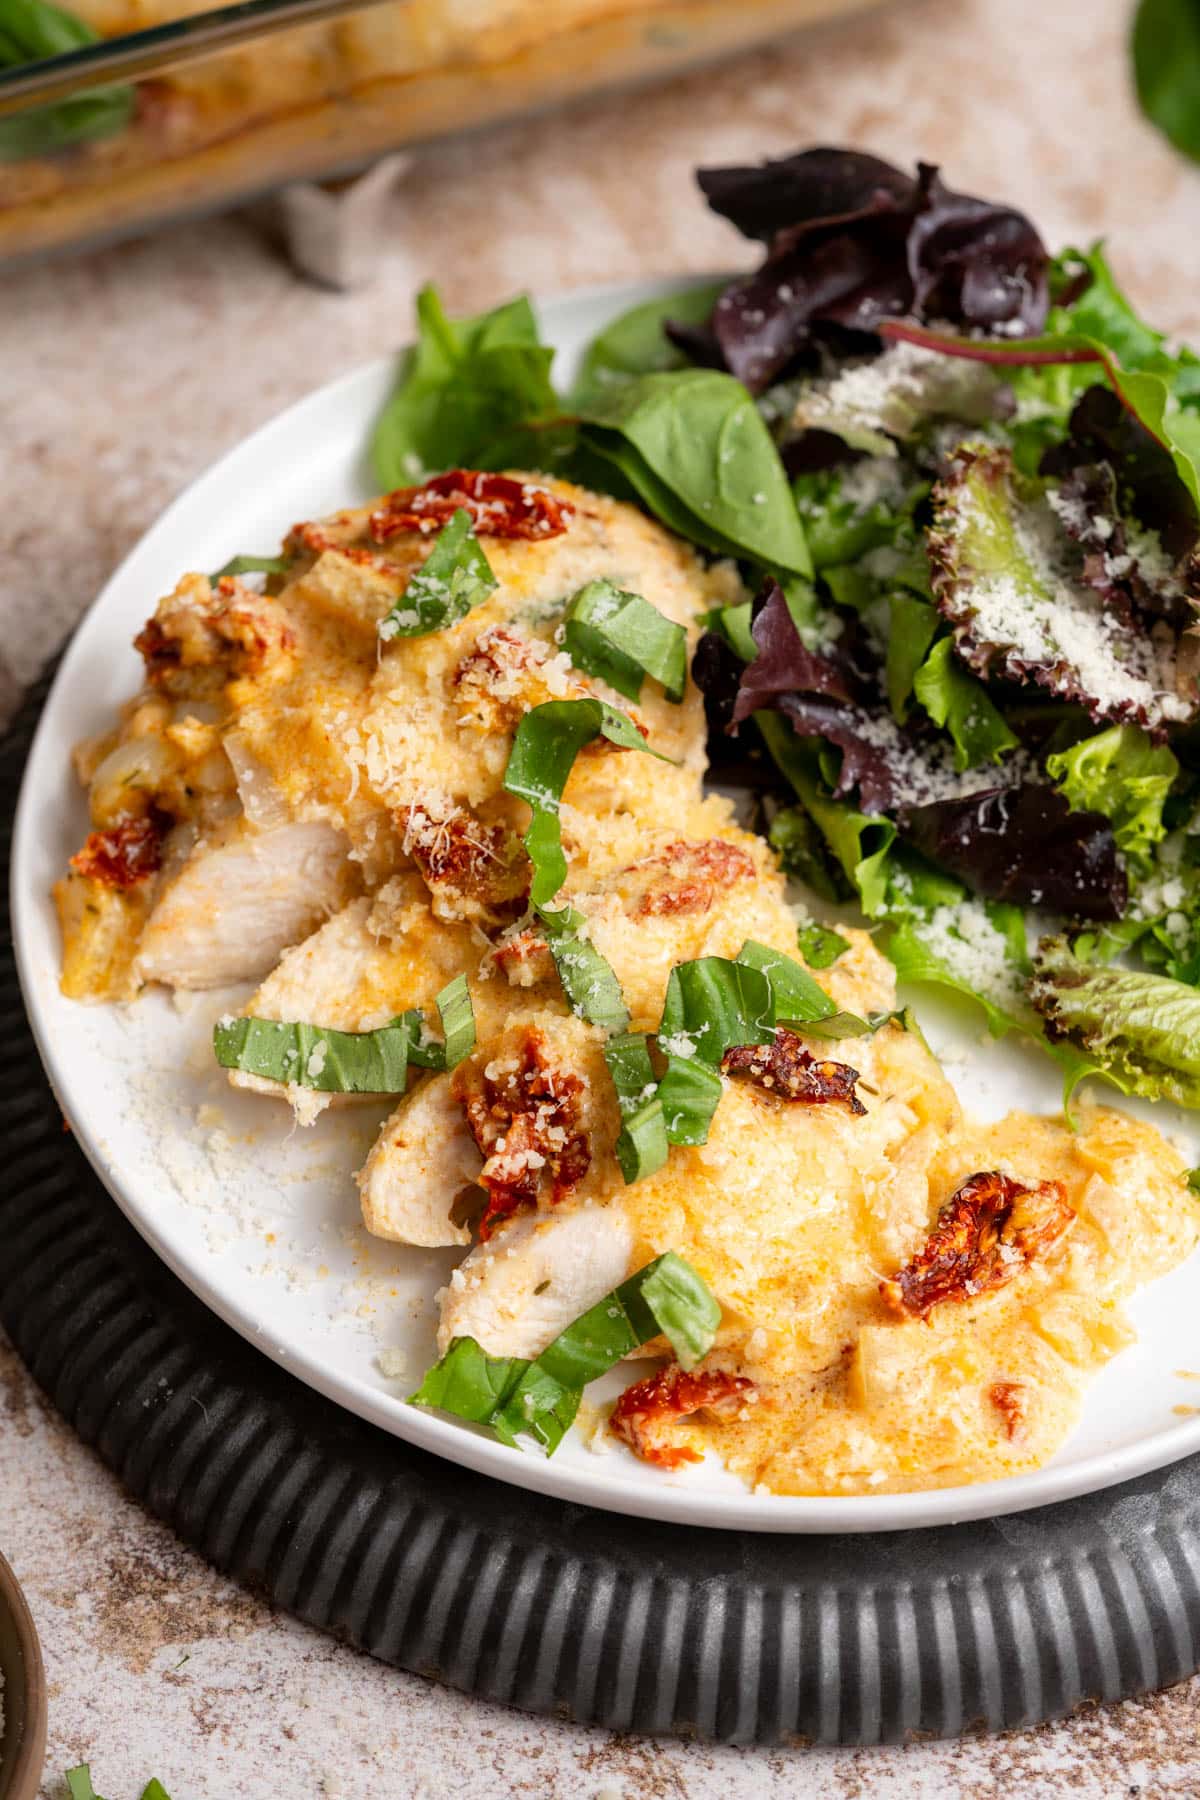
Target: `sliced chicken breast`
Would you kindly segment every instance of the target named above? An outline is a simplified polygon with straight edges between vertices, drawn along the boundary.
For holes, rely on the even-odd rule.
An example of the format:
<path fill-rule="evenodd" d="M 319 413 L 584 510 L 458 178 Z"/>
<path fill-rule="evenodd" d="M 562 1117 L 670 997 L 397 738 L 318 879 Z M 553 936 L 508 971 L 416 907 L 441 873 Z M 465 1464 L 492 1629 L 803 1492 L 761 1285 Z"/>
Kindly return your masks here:
<path fill-rule="evenodd" d="M 359 882 L 355 866 L 348 862 L 346 837 L 325 822 L 291 824 L 260 832 L 240 819 L 221 833 L 201 841 L 157 900 L 141 940 L 136 966 L 139 978 L 179 988 L 203 989 L 263 976 L 275 965 L 284 949 L 305 937 L 325 916 L 340 909 Z"/>
<path fill-rule="evenodd" d="M 470 1229 L 452 1219 L 455 1200 L 476 1182 L 484 1162 L 447 1075 L 433 1075 L 404 1097 L 384 1126 L 357 1178 L 366 1228 L 377 1236 L 421 1247 L 464 1245 L 471 1241 Z"/>
<path fill-rule="evenodd" d="M 558 1333 L 629 1275 L 635 1237 L 620 1196 L 604 1206 L 584 1205 L 571 1210 L 520 1216 L 470 1253 L 440 1295 L 439 1350 L 444 1354 L 455 1337 L 473 1336 L 490 1355 L 536 1357 Z"/>

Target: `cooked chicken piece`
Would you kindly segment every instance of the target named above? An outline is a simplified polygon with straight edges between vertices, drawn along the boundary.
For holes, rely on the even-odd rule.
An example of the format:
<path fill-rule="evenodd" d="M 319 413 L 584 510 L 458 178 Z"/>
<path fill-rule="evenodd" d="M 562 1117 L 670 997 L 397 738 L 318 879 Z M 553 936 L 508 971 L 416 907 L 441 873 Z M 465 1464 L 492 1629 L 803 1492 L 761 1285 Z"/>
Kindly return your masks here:
<path fill-rule="evenodd" d="M 248 1016 L 310 1023 L 341 1031 L 360 1032 L 374 1031 L 413 1007 L 432 1015 L 436 994 L 460 972 L 473 968 L 479 955 L 468 928 L 445 926 L 434 919 L 421 878 L 412 872 L 394 878 L 377 897 L 358 896 L 302 942 L 285 951 L 280 962 L 243 1009 Z M 229 1071 L 232 1085 L 291 1101 L 301 1123 L 308 1124 L 341 1096 L 278 1083 L 238 1071 Z M 478 1010 L 490 1024 L 486 997 Z M 354 1094 L 353 1100 L 379 1098 Z"/>
<path fill-rule="evenodd" d="M 477 1246 L 454 1272 L 441 1298 L 438 1348 L 443 1354 L 455 1337 L 473 1336 L 490 1355 L 534 1357 L 562 1330 L 629 1275 L 635 1237 L 619 1194 L 607 1206 L 583 1205 L 565 1211 L 521 1216 L 499 1230 L 487 1243 Z"/>
<path fill-rule="evenodd" d="M 473 985 L 479 1039 L 476 1051 L 447 1076 L 439 1076 L 404 1099 L 383 1128 L 359 1179 L 367 1228 L 378 1231 L 377 1218 L 389 1221 L 383 1236 L 406 1238 L 405 1222 L 415 1195 L 417 1228 L 425 1234 L 435 1216 L 449 1235 L 407 1241 L 449 1243 L 470 1241 L 452 1214 L 467 1182 L 481 1189 L 480 1203 L 472 1209 L 485 1236 L 515 1213 L 609 1190 L 620 1182 L 613 1151 L 620 1124 L 616 1100 L 602 1060 L 603 1035 L 597 1028 L 549 1008 L 504 1014 L 505 990 L 486 982 Z"/>
<path fill-rule="evenodd" d="M 347 861 L 345 837 L 326 823 L 291 824 L 258 832 L 239 819 L 213 839 L 202 840 L 158 898 L 141 939 L 135 968 L 142 979 L 182 988 L 202 989 L 265 975 L 278 960 L 283 950 L 302 939 L 322 917 L 341 908 L 358 883 L 357 869 Z"/>
<path fill-rule="evenodd" d="M 381 1237 L 421 1247 L 464 1245 L 471 1241 L 471 1230 L 453 1217 L 459 1197 L 477 1183 L 483 1160 L 447 1074 L 436 1074 L 425 1079 L 405 1096 L 384 1126 L 357 1178 L 366 1228 Z"/>

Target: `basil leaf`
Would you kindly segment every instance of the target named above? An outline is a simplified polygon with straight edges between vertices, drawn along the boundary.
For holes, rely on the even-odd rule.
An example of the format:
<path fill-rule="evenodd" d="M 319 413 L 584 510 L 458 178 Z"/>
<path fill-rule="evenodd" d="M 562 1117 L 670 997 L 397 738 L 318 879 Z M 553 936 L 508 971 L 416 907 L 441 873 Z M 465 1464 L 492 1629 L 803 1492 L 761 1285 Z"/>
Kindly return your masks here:
<path fill-rule="evenodd" d="M 550 701 L 531 709 L 518 723 L 503 781 L 504 790 L 528 802 L 534 815 L 523 842 L 535 870 L 529 899 L 536 910 L 546 905 L 556 894 L 566 877 L 567 863 L 562 849 L 559 804 L 579 750 L 601 736 L 618 748 L 660 755 L 648 746 L 632 721 L 617 709 L 595 698 L 569 701 Z"/>
<path fill-rule="evenodd" d="M 419 636 L 454 625 L 499 586 L 476 536 L 469 511 L 460 507 L 441 531 L 427 559 L 411 578 L 403 595 L 379 623 L 378 636 L 386 641 L 399 636 Z"/>
<path fill-rule="evenodd" d="M 1142 110 L 1178 150 L 1195 160 L 1200 160 L 1200 11 L 1192 0 L 1141 0 L 1135 15 L 1131 44 L 1137 97 Z"/>
<path fill-rule="evenodd" d="M 570 398 L 570 405 L 578 411 L 605 395 L 610 387 L 635 376 L 666 371 L 687 366 L 688 358 L 667 336 L 663 326 L 668 320 L 688 325 L 703 325 L 708 319 L 726 283 L 714 283 L 693 287 L 637 305 L 607 325 L 586 349 Z"/>
<path fill-rule="evenodd" d="M 95 1793 L 91 1782 L 89 1765 L 81 1764 L 65 1772 L 65 1777 L 71 1800 L 101 1800 Z"/>
<path fill-rule="evenodd" d="M 452 1070 L 474 1049 L 476 1041 L 476 1023 L 466 973 L 456 977 L 441 990 L 435 998 L 442 1026 L 444 1042 L 441 1051 L 440 1062 L 428 1065 Z M 410 1060 L 417 1061 L 410 1045 L 409 1054 Z"/>
<path fill-rule="evenodd" d="M 169 1796 L 160 1782 L 155 1777 L 147 1785 L 142 1793 L 141 1800 L 170 1800 Z"/>
<path fill-rule="evenodd" d="M 214 585 L 223 578 L 239 576 L 243 574 L 260 572 L 283 575 L 291 569 L 291 559 L 285 555 L 269 556 L 258 556 L 251 554 L 241 554 L 235 556 L 208 578 Z"/>
<path fill-rule="evenodd" d="M 960 772 L 984 762 L 999 762 L 1007 752 L 1018 747 L 1018 741 L 989 697 L 982 683 L 966 670 L 955 656 L 952 639 L 948 635 L 935 644 L 913 678 L 912 691 L 934 723 L 948 731 L 954 743 L 954 766 Z"/>
<path fill-rule="evenodd" d="M 699 1145 L 707 1141 L 710 1124 L 724 1089 L 719 1069 L 726 1051 L 735 1045 L 768 1043 L 773 1037 L 775 1019 L 772 987 L 764 971 L 739 957 L 737 961 L 711 955 L 675 966 L 669 977 L 657 1042 L 668 1063 L 658 1089 L 669 1143 Z"/>
<path fill-rule="evenodd" d="M 688 369 L 645 375 L 617 385 L 582 408 L 584 443 L 601 447 L 610 435 L 636 453 L 621 466 L 637 487 L 643 470 L 651 476 L 642 497 L 658 512 L 653 496 L 661 484 L 671 501 L 661 515 L 668 524 L 710 547 L 809 577 L 813 572 L 803 529 L 776 446 L 751 396 L 735 377 L 715 370 Z"/>
<path fill-rule="evenodd" d="M 836 1010 L 833 1001 L 802 967 L 792 959 L 753 940 L 747 940 L 737 954 L 737 963 L 760 970 L 767 978 L 771 999 L 771 1023 L 809 1023 L 834 1017 Z"/>
<path fill-rule="evenodd" d="M 383 1028 L 363 1033 L 349 1033 L 300 1022 L 277 1021 L 251 1016 L 217 1022 L 213 1036 L 214 1051 L 218 1064 L 280 1083 L 330 1093 L 399 1094 L 405 1092 L 411 1047 L 423 1027 L 419 1012 L 402 1015 Z"/>
<path fill-rule="evenodd" d="M 719 1073 L 698 1059 L 669 1054 L 665 1072 L 659 1084 L 658 1094 L 668 1143 L 686 1146 L 699 1146 L 707 1142 L 710 1125 L 723 1093 L 723 1082 Z"/>
<path fill-rule="evenodd" d="M 552 1455 L 575 1417 L 584 1387 L 633 1351 L 660 1334 L 666 1335 L 682 1367 L 691 1368 L 712 1346 L 721 1317 L 720 1306 L 693 1267 L 672 1252 L 666 1252 L 607 1295 L 565 1329 L 534 1361 L 488 1357 L 473 1338 L 456 1339 L 447 1353 L 427 1374 L 410 1403 L 435 1407 L 484 1426 L 511 1445 L 521 1433 L 532 1436 Z"/>
<path fill-rule="evenodd" d="M 630 1016 L 617 978 L 610 964 L 584 934 L 586 921 L 583 915 L 568 906 L 558 911 L 539 910 L 538 917 L 544 931 L 562 985 L 573 1014 L 611 1031 L 622 1032 L 628 1027 Z"/>
<path fill-rule="evenodd" d="M 46 155 L 78 143 L 97 140 L 123 129 L 132 117 L 135 101 L 133 87 L 125 86 L 94 90 L 0 119 L 0 162 Z M 83 18 L 42 0 L 0 0 L 0 68 L 13 68 L 67 54 L 98 42 L 98 35 Z"/>
<path fill-rule="evenodd" d="M 401 359 L 396 386 L 375 427 L 369 452 L 379 486 L 391 490 L 455 467 L 496 467 L 489 457 L 503 439 L 533 421 L 553 417 L 561 411 L 549 375 L 554 350 L 540 344 L 536 322 L 528 300 L 522 297 L 482 315 L 454 320 L 447 318 L 435 288 L 426 286 L 417 298 L 418 339 Z"/>
<path fill-rule="evenodd" d="M 823 970 L 833 966 L 850 947 L 849 942 L 837 931 L 814 922 L 798 928 L 797 936 L 798 946 L 806 962 L 811 968 Z"/>
<path fill-rule="evenodd" d="M 445 1356 L 427 1372 L 419 1388 L 410 1398 L 410 1404 L 439 1409 L 475 1423 L 485 1423 L 504 1403 L 529 1365 L 527 1359 L 498 1358 L 487 1355 L 472 1337 L 455 1339 Z"/>
<path fill-rule="evenodd" d="M 1186 1186 L 1193 1192 L 1200 1194 L 1200 1166 L 1187 1172 L 1184 1178 Z"/>
<path fill-rule="evenodd" d="M 586 583 L 572 598 L 564 616 L 564 643 L 573 664 L 583 672 L 599 677 L 628 698 L 637 702 L 646 675 L 661 683 L 670 701 L 682 701 L 687 675 L 687 636 L 684 628 L 668 619 L 640 595 L 624 591 L 605 578 Z"/>
<path fill-rule="evenodd" d="M 712 955 L 674 966 L 669 977 L 658 1036 L 660 1048 L 669 1056 L 696 1059 L 717 1070 L 727 1050 L 735 1045 L 768 1043 L 772 1038 L 775 1019 L 773 986 L 762 968 L 745 958 L 746 945 L 736 961 Z M 770 959 L 779 955 L 756 945 L 752 948 Z"/>
<path fill-rule="evenodd" d="M 611 1038 L 605 1046 L 604 1055 L 616 1091 L 623 1124 L 614 1149 L 627 1185 L 654 1173 L 666 1163 L 669 1151 L 663 1112 L 645 1033 L 625 1033 Z"/>

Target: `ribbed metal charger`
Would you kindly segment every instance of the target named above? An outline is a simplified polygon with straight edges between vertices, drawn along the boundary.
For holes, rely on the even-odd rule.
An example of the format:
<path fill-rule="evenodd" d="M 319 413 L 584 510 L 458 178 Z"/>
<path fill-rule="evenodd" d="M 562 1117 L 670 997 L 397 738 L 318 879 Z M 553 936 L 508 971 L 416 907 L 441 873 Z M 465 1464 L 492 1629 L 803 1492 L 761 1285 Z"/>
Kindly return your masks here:
<path fill-rule="evenodd" d="M 393 1664 L 500 1702 L 617 1729 L 693 1735 L 732 1742 L 862 1744 L 1043 1721 L 1093 1699 L 1113 1699 L 1183 1679 L 1200 1663 L 1200 1457 L 1092 1498 L 992 1522 L 881 1536 L 791 1537 L 686 1529 L 565 1505 L 463 1471 L 372 1428 L 293 1380 L 214 1317 L 159 1261 L 123 1217 L 71 1140 L 42 1074 L 18 990 L 6 917 L 0 972 L 0 1016 L 8 1050 L 0 1107 L 5 1174 L 0 1200 L 0 1319 L 46 1393 L 133 1493 L 214 1564 L 292 1612 Z M 6 865 L 14 798 L 45 684 L 31 698 L 0 752 Z"/>

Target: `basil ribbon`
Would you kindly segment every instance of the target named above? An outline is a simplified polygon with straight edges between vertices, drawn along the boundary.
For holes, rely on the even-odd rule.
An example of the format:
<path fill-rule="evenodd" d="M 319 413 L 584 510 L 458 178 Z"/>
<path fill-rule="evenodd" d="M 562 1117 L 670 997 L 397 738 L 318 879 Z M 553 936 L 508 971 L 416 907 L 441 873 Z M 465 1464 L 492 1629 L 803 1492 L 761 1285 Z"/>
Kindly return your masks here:
<path fill-rule="evenodd" d="M 667 1337 L 682 1367 L 691 1368 L 712 1346 L 721 1317 L 720 1306 L 698 1273 L 675 1252 L 666 1252 L 620 1285 L 569 1325 L 535 1360 L 490 1357 L 472 1337 L 457 1338 L 410 1398 L 412 1404 L 437 1409 L 485 1427 L 506 1444 L 515 1445 L 519 1433 L 531 1436 L 552 1455 L 576 1416 L 585 1386 L 645 1343 L 662 1334 Z"/>
<path fill-rule="evenodd" d="M 632 721 L 619 710 L 596 698 L 547 702 L 531 709 L 518 724 L 503 781 L 504 790 L 528 802 L 534 814 L 523 843 L 535 870 L 530 893 L 531 906 L 540 910 L 561 888 L 568 869 L 562 848 L 559 810 L 562 794 L 580 749 L 601 736 L 620 749 L 641 751 L 655 756 Z"/>
<path fill-rule="evenodd" d="M 426 561 L 412 576 L 403 595 L 378 624 L 379 637 L 387 642 L 398 636 L 421 636 L 456 624 L 495 590 L 499 585 L 475 534 L 470 512 L 460 507 L 440 532 Z"/>
<path fill-rule="evenodd" d="M 210 582 L 214 585 L 223 578 L 240 576 L 247 573 L 287 574 L 291 566 L 291 559 L 285 555 L 269 556 L 259 556 L 251 554 L 239 554 L 230 559 L 225 565 L 210 576 Z"/>
<path fill-rule="evenodd" d="M 669 1151 L 664 1114 L 645 1033 L 622 1033 L 609 1039 L 604 1051 L 605 1060 L 616 1090 L 622 1121 L 615 1152 L 627 1185 L 654 1173 L 666 1163 Z"/>
<path fill-rule="evenodd" d="M 349 1033 L 302 1022 L 278 1021 L 252 1016 L 219 1021 L 212 1034 L 216 1061 L 222 1066 L 283 1084 L 331 1093 L 399 1094 L 405 1092 L 409 1065 L 439 1070 L 452 1068 L 475 1047 L 475 1020 L 465 974 L 458 976 L 436 998 L 445 1041 L 426 1041 L 423 1014 L 412 1009 L 372 1032 Z"/>
<path fill-rule="evenodd" d="M 580 670 L 601 679 L 632 701 L 638 701 L 646 675 L 660 682 L 671 702 L 682 701 L 687 678 L 687 639 L 684 627 L 671 621 L 641 596 L 621 589 L 605 578 L 589 582 L 574 595 L 564 614 L 564 645 L 573 664 Z"/>
<path fill-rule="evenodd" d="M 770 1042 L 778 1025 L 796 1026 L 806 1035 L 837 1038 L 870 1034 L 878 1025 L 838 1010 L 814 979 L 789 956 L 748 939 L 734 960 L 713 956 L 678 965 L 670 974 L 658 1036 L 658 1046 L 668 1063 L 658 1089 L 668 1142 L 693 1146 L 705 1143 L 724 1088 L 719 1068 L 728 1049 Z"/>

